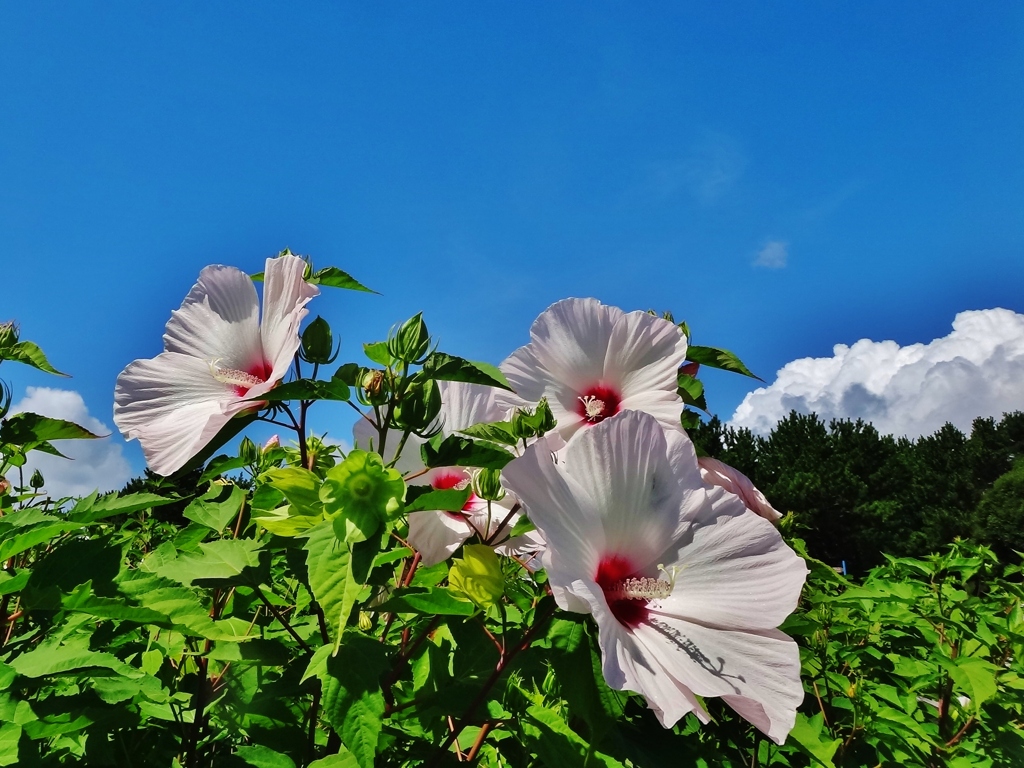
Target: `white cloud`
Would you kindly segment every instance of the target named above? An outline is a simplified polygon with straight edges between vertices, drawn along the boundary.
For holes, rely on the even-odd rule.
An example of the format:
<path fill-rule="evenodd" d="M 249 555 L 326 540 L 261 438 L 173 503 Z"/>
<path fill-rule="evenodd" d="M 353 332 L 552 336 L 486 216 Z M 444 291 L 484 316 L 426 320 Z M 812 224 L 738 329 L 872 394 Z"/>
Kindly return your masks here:
<path fill-rule="evenodd" d="M 773 240 L 766 243 L 758 253 L 753 263 L 755 266 L 773 269 L 779 269 L 783 268 L 787 265 L 788 255 L 788 243 L 780 240 Z"/>
<path fill-rule="evenodd" d="M 26 484 L 34 469 L 38 469 L 45 478 L 45 489 L 54 497 L 87 495 L 98 488 L 101 492 L 120 489 L 132 475 L 130 466 L 123 454 L 119 438 L 103 437 L 98 439 L 54 441 L 54 447 L 70 458 L 66 459 L 32 451 L 23 470 Z M 111 435 L 112 428 L 90 415 L 83 399 L 78 392 L 44 387 L 27 387 L 26 396 L 12 407 L 11 413 L 30 412 L 74 422 L 99 435 Z"/>
<path fill-rule="evenodd" d="M 1024 409 L 1024 315 L 1000 308 L 961 312 L 953 319 L 953 333 L 927 343 L 900 347 L 896 342 L 862 339 L 851 346 L 835 345 L 833 357 L 799 359 L 784 365 L 771 385 L 748 394 L 735 412 L 730 422 L 733 427 L 745 427 L 764 435 L 792 410 L 804 413 L 814 412 L 827 421 L 832 418 L 861 418 L 872 423 L 883 433 L 916 437 L 932 433 L 948 422 L 968 432 L 975 417 L 998 417 L 1005 412 Z"/>

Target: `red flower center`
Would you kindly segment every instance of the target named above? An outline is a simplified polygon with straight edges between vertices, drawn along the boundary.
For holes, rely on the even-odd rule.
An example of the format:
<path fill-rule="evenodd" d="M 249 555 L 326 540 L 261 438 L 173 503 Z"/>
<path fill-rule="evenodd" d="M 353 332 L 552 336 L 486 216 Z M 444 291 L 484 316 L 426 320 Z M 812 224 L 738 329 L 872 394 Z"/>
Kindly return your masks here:
<path fill-rule="evenodd" d="M 589 388 L 577 399 L 576 412 L 589 424 L 595 424 L 618 413 L 621 401 L 621 396 L 617 391 L 603 384 L 598 384 Z"/>
<path fill-rule="evenodd" d="M 438 473 L 431 482 L 431 486 L 436 490 L 461 490 L 466 488 L 470 481 L 464 473 L 452 471 L 453 472 L 446 472 Z M 463 507 L 463 512 L 468 512 L 472 511 L 473 504 L 476 500 L 475 494 L 471 493 Z M 447 513 L 448 514 L 459 519 L 464 519 L 464 515 L 456 513 Z"/>
<path fill-rule="evenodd" d="M 595 577 L 595 580 L 602 589 L 608 602 L 612 614 L 620 623 L 628 628 L 634 628 L 646 620 L 648 614 L 647 607 L 648 599 L 625 597 L 621 588 L 624 582 L 635 574 L 635 570 L 631 562 L 621 555 L 609 555 L 603 557 L 599 563 Z"/>

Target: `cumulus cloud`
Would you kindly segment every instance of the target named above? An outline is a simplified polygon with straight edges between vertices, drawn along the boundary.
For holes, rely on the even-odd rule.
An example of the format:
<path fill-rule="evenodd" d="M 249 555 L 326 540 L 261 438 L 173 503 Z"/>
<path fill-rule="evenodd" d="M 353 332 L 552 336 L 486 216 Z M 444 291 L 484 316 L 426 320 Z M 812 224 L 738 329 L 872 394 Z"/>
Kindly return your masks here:
<path fill-rule="evenodd" d="M 733 427 L 745 427 L 764 435 L 792 410 L 802 413 L 816 413 L 827 421 L 832 418 L 860 418 L 873 423 L 881 432 L 912 437 L 931 434 L 948 422 L 967 432 L 976 417 L 998 417 L 1005 412 L 1024 409 L 1024 315 L 1000 308 L 960 312 L 954 319 L 952 333 L 927 343 L 901 347 L 895 342 L 863 339 L 851 345 L 835 345 L 833 357 L 798 359 L 783 366 L 772 384 L 748 394 L 735 412 L 730 422 Z"/>
<path fill-rule="evenodd" d="M 755 266 L 773 269 L 779 269 L 783 268 L 787 265 L 788 255 L 788 243 L 780 240 L 773 240 L 768 242 L 761 248 L 753 262 Z"/>
<path fill-rule="evenodd" d="M 131 476 L 131 468 L 123 453 L 119 438 L 106 437 L 92 440 L 66 440 L 54 441 L 54 447 L 70 458 L 66 459 L 32 451 L 23 470 L 26 483 L 35 468 L 41 472 L 45 480 L 45 490 L 54 497 L 87 495 L 95 490 L 108 491 L 122 487 Z M 91 415 L 81 395 L 77 391 L 40 387 L 27 387 L 26 396 L 12 407 L 11 413 L 30 412 L 74 422 L 99 435 L 110 435 L 113 429 Z"/>

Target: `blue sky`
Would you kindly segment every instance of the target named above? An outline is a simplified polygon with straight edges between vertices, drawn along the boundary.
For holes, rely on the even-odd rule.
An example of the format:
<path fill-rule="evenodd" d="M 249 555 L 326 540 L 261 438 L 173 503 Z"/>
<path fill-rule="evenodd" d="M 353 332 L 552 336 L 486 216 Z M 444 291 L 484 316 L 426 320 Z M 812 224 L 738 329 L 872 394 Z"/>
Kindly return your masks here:
<path fill-rule="evenodd" d="M 29 385 L 75 389 L 91 415 L 109 426 L 115 376 L 130 360 L 159 353 L 162 327 L 207 263 L 229 263 L 253 272 L 283 246 L 345 269 L 384 296 L 329 292 L 313 304 L 343 339 L 342 359 L 360 359 L 360 346 L 420 309 L 447 352 L 497 362 L 527 340 L 530 321 L 551 302 L 566 296 L 594 296 L 627 309 L 670 309 L 691 323 L 698 342 L 730 347 L 769 382 L 790 360 L 833 355 L 833 346 L 866 338 L 905 346 L 946 337 L 958 312 L 999 307 L 1024 314 L 1024 5 L 939 3 L 672 4 L 586 3 L 186 3 L 108 3 L 0 4 L 0 240 L 4 248 L 0 319 L 14 319 L 72 379 L 60 381 L 8 364 L 0 372 L 21 398 Z M 708 380 L 711 409 L 728 418 L 756 382 L 715 375 Z M 328 408 L 319 427 L 344 436 L 344 417 Z M 123 448 L 133 470 L 141 470 L 141 453 L 134 444 Z"/>

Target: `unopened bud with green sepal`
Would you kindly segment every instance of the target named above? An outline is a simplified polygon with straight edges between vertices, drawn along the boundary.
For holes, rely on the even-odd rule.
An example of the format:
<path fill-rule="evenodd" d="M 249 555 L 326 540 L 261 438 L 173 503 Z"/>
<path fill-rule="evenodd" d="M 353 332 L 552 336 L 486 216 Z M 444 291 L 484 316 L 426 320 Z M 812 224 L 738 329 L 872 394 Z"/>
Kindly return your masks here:
<path fill-rule="evenodd" d="M 482 499 L 489 501 L 500 501 L 506 494 L 505 490 L 502 486 L 500 480 L 500 470 L 490 469 L 484 468 L 479 470 L 473 479 L 473 488 L 476 495 Z"/>
<path fill-rule="evenodd" d="M 415 381 L 408 386 L 397 406 L 395 413 L 395 420 L 398 425 L 419 434 L 426 432 L 434 422 L 440 412 L 442 405 L 440 389 L 433 380 L 428 379 L 423 381 Z"/>
<path fill-rule="evenodd" d="M 499 558 L 491 547 L 481 544 L 471 544 L 463 547 L 463 557 L 454 561 L 449 573 L 449 586 L 452 591 L 465 596 L 482 608 L 487 608 L 498 603 L 504 594 L 504 579 Z"/>
<path fill-rule="evenodd" d="M 397 360 L 411 364 L 422 364 L 426 358 L 430 347 L 430 336 L 426 325 L 422 318 L 422 313 L 419 313 L 394 330 L 387 343 L 388 353 Z"/>
<path fill-rule="evenodd" d="M 319 316 L 310 323 L 303 332 L 301 338 L 301 355 L 304 360 L 311 363 L 324 365 L 332 363 L 336 358 L 337 354 L 333 346 L 333 338 L 331 329 L 327 321 Z"/>

